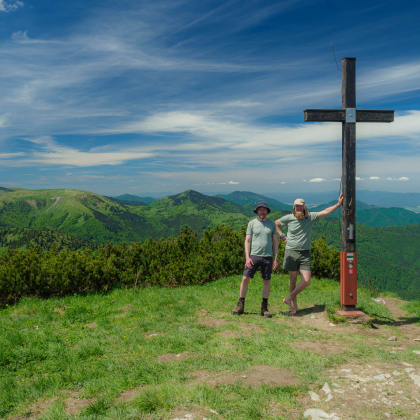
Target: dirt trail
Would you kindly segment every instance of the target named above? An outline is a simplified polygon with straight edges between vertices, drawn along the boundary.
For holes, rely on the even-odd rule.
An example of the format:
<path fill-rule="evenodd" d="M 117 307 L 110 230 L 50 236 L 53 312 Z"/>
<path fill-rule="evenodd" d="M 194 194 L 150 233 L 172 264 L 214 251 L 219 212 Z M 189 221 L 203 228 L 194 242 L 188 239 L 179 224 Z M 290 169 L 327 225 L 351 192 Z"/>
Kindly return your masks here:
<path fill-rule="evenodd" d="M 397 327 L 400 332 L 405 335 L 408 340 L 420 339 L 420 327 L 416 324 L 416 320 L 407 316 L 407 312 L 400 308 L 401 303 L 398 299 L 388 298 L 380 296 L 385 303 L 385 305 L 391 313 L 394 320 L 394 326 Z"/>

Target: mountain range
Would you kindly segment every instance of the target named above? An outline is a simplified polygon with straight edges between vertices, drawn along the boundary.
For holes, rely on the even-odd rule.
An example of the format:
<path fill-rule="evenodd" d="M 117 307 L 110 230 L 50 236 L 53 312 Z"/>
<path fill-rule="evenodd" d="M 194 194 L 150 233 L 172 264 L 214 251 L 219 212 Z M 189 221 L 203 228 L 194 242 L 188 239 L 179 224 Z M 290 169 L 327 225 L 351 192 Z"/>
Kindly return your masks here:
<path fill-rule="evenodd" d="M 249 220 L 255 217 L 253 210 L 257 201 L 265 200 L 272 209 L 269 217 L 275 220 L 290 212 L 290 206 L 265 196 L 246 192 L 237 192 L 228 195 L 229 200 L 223 197 L 211 197 L 192 190 L 156 200 L 147 205 L 126 205 L 134 200 L 130 197 L 122 197 L 130 200 L 109 198 L 85 191 L 67 189 L 59 190 L 29 190 L 14 188 L 0 188 L 0 246 L 4 251 L 7 247 L 23 249 L 30 244 L 38 244 L 45 250 L 54 242 L 60 246 L 76 249 L 85 247 L 92 248 L 107 241 L 122 242 L 143 241 L 150 237 L 154 238 L 178 236 L 182 227 L 187 225 L 200 234 L 208 227 L 224 224 L 238 230 L 244 227 Z M 420 297 L 420 260 L 417 253 L 420 248 L 420 228 L 419 215 L 401 208 L 380 208 L 357 202 L 357 220 L 366 222 L 356 226 L 357 247 L 359 254 L 359 279 L 362 284 L 368 276 L 374 279 L 378 287 L 397 292 L 404 298 Z M 313 234 L 315 238 L 325 234 L 328 244 L 340 248 L 340 229 L 339 212 L 334 212 L 331 217 L 316 222 Z M 321 210 L 337 202 L 335 200 L 310 210 Z"/>

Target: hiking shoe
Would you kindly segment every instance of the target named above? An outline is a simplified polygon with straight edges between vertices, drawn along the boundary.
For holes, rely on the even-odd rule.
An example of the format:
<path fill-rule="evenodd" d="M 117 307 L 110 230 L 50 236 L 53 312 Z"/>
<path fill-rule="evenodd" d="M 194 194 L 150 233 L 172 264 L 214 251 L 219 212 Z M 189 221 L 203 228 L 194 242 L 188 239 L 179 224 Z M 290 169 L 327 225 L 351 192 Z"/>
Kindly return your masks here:
<path fill-rule="evenodd" d="M 268 310 L 267 303 L 264 303 L 264 301 L 261 305 L 261 316 L 268 317 L 266 318 L 271 318 L 272 316 L 272 315 Z"/>
<path fill-rule="evenodd" d="M 244 313 L 244 301 L 243 301 L 239 299 L 237 305 L 237 307 L 231 311 L 231 314 L 234 315 L 240 315 Z"/>

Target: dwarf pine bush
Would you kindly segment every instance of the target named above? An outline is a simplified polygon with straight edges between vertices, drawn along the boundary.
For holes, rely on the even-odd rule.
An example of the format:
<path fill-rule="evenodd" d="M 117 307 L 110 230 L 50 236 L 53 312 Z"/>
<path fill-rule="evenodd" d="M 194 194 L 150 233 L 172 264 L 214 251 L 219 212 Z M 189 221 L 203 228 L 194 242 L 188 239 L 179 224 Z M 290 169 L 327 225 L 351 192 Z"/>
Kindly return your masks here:
<path fill-rule="evenodd" d="M 201 237 L 186 225 L 177 238 L 157 239 L 148 239 L 142 243 L 116 244 L 110 242 L 96 250 L 71 250 L 54 247 L 47 251 L 42 251 L 39 245 L 24 251 L 9 249 L 0 256 L 0 305 L 15 303 L 24 297 L 34 296 L 44 298 L 79 292 L 105 291 L 116 287 L 123 288 L 136 288 L 152 286 L 171 287 L 206 283 L 230 275 L 238 275 L 243 272 L 245 259 L 244 254 L 245 226 L 240 232 L 222 225 L 212 229 L 208 228 Z M 328 247 L 322 238 L 312 242 L 312 264 L 314 277 L 324 277 L 339 280 L 339 252 Z M 284 243 L 280 242 L 279 259 L 276 273 L 285 273 L 281 267 L 284 251 Z"/>

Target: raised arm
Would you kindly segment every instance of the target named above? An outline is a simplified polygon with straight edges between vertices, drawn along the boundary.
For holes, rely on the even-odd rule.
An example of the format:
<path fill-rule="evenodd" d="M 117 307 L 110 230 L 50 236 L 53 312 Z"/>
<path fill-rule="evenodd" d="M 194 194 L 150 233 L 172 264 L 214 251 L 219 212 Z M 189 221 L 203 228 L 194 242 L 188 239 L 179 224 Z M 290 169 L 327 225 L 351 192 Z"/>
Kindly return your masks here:
<path fill-rule="evenodd" d="M 343 201 L 343 193 L 341 193 L 338 199 L 338 203 L 330 207 L 325 209 L 318 214 L 318 219 L 320 219 L 334 212 L 335 211 L 342 205 Z"/>

